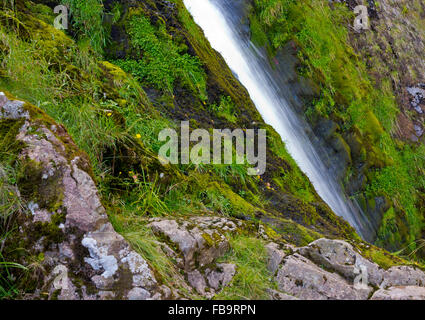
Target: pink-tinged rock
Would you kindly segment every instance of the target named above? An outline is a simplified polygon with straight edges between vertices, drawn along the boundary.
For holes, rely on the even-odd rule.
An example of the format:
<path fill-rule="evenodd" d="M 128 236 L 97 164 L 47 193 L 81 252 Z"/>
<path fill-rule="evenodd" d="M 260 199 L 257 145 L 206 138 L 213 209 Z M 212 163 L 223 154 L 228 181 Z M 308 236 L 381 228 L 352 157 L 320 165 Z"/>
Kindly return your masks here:
<path fill-rule="evenodd" d="M 87 171 L 90 167 L 86 156 L 78 150 L 71 138 L 61 126 L 44 123 L 41 119 L 48 118 L 42 111 L 32 107 L 39 115 L 33 122 L 23 102 L 9 100 L 0 94 L 0 117 L 15 120 L 23 120 L 23 124 L 16 138 L 25 145 L 19 155 L 22 163 L 31 165 L 36 172 L 30 171 L 31 184 L 26 187 L 33 190 L 26 190 L 29 196 L 36 194 L 35 198 L 25 199 L 32 214 L 22 216 L 19 230 L 28 245 L 25 250 L 34 256 L 43 253 L 45 257 L 41 263 L 44 274 L 40 277 L 38 286 L 31 298 L 38 299 L 41 292 L 47 293 L 49 298 L 69 299 L 142 299 L 161 296 L 160 290 L 152 271 L 144 259 L 132 249 L 125 239 L 114 230 L 107 217 L 106 212 L 101 203 L 96 185 Z M 33 235 L 33 230 L 40 230 L 39 225 L 49 226 L 38 233 Z M 75 150 L 78 156 L 70 158 L 69 148 Z M 52 216 L 63 217 L 63 221 L 53 222 Z M 50 238 L 49 230 L 54 230 L 55 234 L 53 240 L 45 241 Z M 55 203 L 51 208 L 45 207 L 47 203 Z"/>

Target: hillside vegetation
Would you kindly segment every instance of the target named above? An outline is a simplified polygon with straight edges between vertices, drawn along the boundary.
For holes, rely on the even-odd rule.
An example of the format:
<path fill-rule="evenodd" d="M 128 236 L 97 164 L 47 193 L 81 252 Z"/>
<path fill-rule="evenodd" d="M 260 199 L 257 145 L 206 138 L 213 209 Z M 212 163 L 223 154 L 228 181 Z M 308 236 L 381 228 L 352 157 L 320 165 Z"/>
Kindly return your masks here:
<path fill-rule="evenodd" d="M 223 263 L 234 263 L 239 270 L 230 286 L 216 296 L 225 299 L 268 299 L 267 289 L 278 287 L 267 268 L 267 241 L 304 246 L 322 237 L 345 239 L 360 249 L 365 256 L 384 268 L 408 262 L 373 246 L 365 245 L 351 226 L 330 210 L 288 153 L 278 134 L 262 120 L 244 87 L 236 79 L 220 55 L 214 51 L 180 0 L 112 1 L 89 0 L 39 1 L 15 0 L 0 3 L 0 90 L 9 97 L 27 101 L 37 120 L 45 125 L 62 125 L 75 143 L 64 139 L 67 158 L 79 157 L 88 160 L 86 170 L 97 185 L 102 203 L 113 226 L 147 262 L 161 284 L 178 286 L 182 297 L 202 298 L 185 287 L 182 272 L 160 243 L 161 238 L 149 225 L 153 218 L 190 220 L 196 217 L 218 216 L 245 223 L 229 236 L 230 249 L 221 259 Z M 395 251 L 409 245 L 409 250 L 401 253 L 402 258 L 422 258 L 420 239 L 423 231 L 424 146 L 403 142 L 393 136 L 398 108 L 391 85 L 384 80 L 378 86 L 369 75 L 370 71 L 349 43 L 346 25 L 354 17 L 345 6 L 328 6 L 327 1 L 254 0 L 251 25 L 258 44 L 266 46 L 271 56 L 291 39 L 300 47 L 301 74 L 315 80 L 320 87 L 321 95 L 312 101 L 305 114 L 313 123 L 322 117 L 334 119 L 340 126 L 341 135 L 358 141 L 360 148 L 347 172 L 347 180 L 362 173 L 367 181 L 354 196 L 368 204 L 383 195 L 390 204 L 384 215 L 376 244 Z M 22 122 L 0 119 L 0 298 L 14 298 L 35 290 L 37 281 L 43 274 L 44 255 L 22 250 L 19 232 L 20 216 L 30 216 L 33 202 L 52 213 L 52 223 L 39 228 L 54 242 L 60 238 L 59 226 L 64 216 L 60 186 L 45 188 L 36 184 L 41 171 L 37 164 L 17 157 L 25 146 L 16 139 Z M 183 120 L 190 120 L 191 128 L 251 128 L 267 130 L 267 172 L 262 176 L 247 176 L 247 165 L 162 165 L 156 156 L 162 144 L 157 136 L 163 128 L 178 128 Z M 53 27 L 54 14 L 51 8 L 61 3 L 68 5 L 71 13 L 70 29 L 65 32 Z M 204 235 L 205 241 L 213 246 L 217 240 Z M 367 164 L 360 169 L 355 165 L 359 160 Z M 258 236 L 261 229 L 266 237 Z"/>

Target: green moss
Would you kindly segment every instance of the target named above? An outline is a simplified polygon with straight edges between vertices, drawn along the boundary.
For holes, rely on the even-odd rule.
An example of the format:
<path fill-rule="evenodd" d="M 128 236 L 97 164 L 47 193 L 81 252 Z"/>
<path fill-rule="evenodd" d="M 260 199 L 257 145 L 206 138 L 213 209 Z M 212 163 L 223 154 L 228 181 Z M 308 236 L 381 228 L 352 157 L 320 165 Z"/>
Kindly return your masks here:
<path fill-rule="evenodd" d="M 255 207 L 246 201 L 241 197 L 232 191 L 232 190 L 228 185 L 224 184 L 220 184 L 217 182 L 211 182 L 207 188 L 207 192 L 213 202 L 219 199 L 221 196 L 229 202 L 227 202 L 230 207 L 226 210 L 231 216 L 240 217 L 252 217 L 257 210 Z M 226 207 L 226 203 L 224 203 L 224 207 Z"/>
<path fill-rule="evenodd" d="M 278 133 L 272 127 L 267 127 L 267 139 L 269 148 L 284 161 L 281 165 L 280 163 L 275 170 L 270 170 L 273 175 L 273 180 L 278 187 L 282 190 L 288 192 L 297 196 L 308 203 L 317 199 L 317 195 L 309 180 L 299 168 L 296 163 L 289 154 L 284 143 Z"/>
<path fill-rule="evenodd" d="M 50 298 L 53 301 L 57 301 L 58 299 L 59 294 L 61 293 L 61 289 L 56 289 L 58 290 L 55 290 L 52 294 Z"/>
<path fill-rule="evenodd" d="M 122 69 L 115 65 L 107 61 L 100 61 L 99 64 L 105 68 L 107 72 L 111 75 L 110 80 L 114 82 L 115 85 L 119 85 L 123 82 L 128 81 L 128 76 Z"/>
<path fill-rule="evenodd" d="M 262 224 L 264 228 L 266 236 L 270 239 L 274 241 L 280 240 L 282 237 L 282 236 L 278 234 L 274 229 L 267 225 L 263 224 Z"/>
<path fill-rule="evenodd" d="M 360 250 L 363 256 L 368 259 L 376 263 L 381 267 L 385 269 L 388 269 L 393 266 L 404 265 L 409 265 L 409 262 L 394 255 L 389 253 L 382 249 L 371 245 L 367 247 L 363 245 L 361 246 L 357 246 Z"/>
<path fill-rule="evenodd" d="M 384 226 L 380 236 L 380 245 L 389 240 L 388 247 L 397 242 L 400 247 L 408 245 L 414 251 L 414 242 L 422 237 L 424 208 L 419 204 L 424 183 L 421 178 L 414 179 L 422 176 L 422 163 L 423 147 L 412 148 L 394 138 L 394 123 L 399 112 L 391 79 L 378 79 L 375 83 L 373 75 L 382 75 L 388 72 L 382 62 L 372 60 L 367 63 L 360 60 L 349 41 L 350 35 L 347 26 L 353 22 L 353 14 L 345 4 L 325 4 L 318 0 L 256 0 L 251 14 L 255 16 L 275 51 L 285 46 L 291 39 L 299 49 L 300 75 L 313 80 L 321 89 L 320 95 L 313 100 L 308 111 L 309 119 L 313 122 L 323 118 L 330 118 L 338 122 L 344 139 L 355 133 L 347 146 L 340 138 L 341 151 L 352 157 L 347 172 L 346 183 L 352 182 L 351 175 L 356 179 L 362 178 L 364 182 L 360 193 L 366 193 L 368 199 L 383 196 L 393 200 L 397 224 Z M 253 36 L 258 28 L 255 22 L 251 24 Z M 393 54 L 376 53 L 392 58 Z M 380 45 L 376 48 L 375 52 L 381 52 Z M 417 159 L 420 163 L 414 163 L 410 159 Z M 372 33 L 366 33 L 364 37 L 370 37 Z M 389 237 L 389 230 L 395 233 Z M 363 168 L 361 173 L 357 168 Z M 407 224 L 405 229 L 403 223 Z"/>
<path fill-rule="evenodd" d="M 61 184 L 62 176 L 59 170 L 56 170 L 54 174 L 46 179 L 43 179 L 43 171 L 44 169 L 42 165 L 32 160 L 27 160 L 22 164 L 18 178 L 18 184 L 21 194 L 27 201 L 35 203 L 42 209 L 46 209 L 51 212 L 55 212 L 62 206 L 63 194 L 63 188 Z"/>
<path fill-rule="evenodd" d="M 220 236 L 214 232 L 212 235 L 211 237 L 211 235 L 207 233 L 203 233 L 202 236 L 202 237 L 206 242 L 209 247 L 217 247 L 217 246 L 221 241 L 222 240 Z"/>
<path fill-rule="evenodd" d="M 292 243 L 298 246 L 305 246 L 314 241 L 324 236 L 290 220 L 282 218 L 271 218 L 266 220 L 273 229 L 278 234 L 287 242 Z"/>

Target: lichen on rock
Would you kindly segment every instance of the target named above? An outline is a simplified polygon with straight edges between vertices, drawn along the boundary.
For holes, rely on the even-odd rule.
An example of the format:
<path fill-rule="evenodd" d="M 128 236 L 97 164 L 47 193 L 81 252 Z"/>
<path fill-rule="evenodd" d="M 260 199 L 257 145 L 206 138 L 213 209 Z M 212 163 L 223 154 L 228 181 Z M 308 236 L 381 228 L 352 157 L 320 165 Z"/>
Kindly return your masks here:
<path fill-rule="evenodd" d="M 3 95 L 0 105 L 1 118 L 11 118 L 24 121 L 16 139 L 24 144 L 19 156 L 23 163 L 34 163 L 33 168 L 39 170 L 40 174 L 31 174 L 31 185 L 26 185 L 23 195 L 32 214 L 19 217 L 20 231 L 27 251 L 33 255 L 43 253 L 45 258 L 42 262 L 45 272 L 42 276 L 44 280 L 39 283 L 31 294 L 33 298 L 40 298 L 41 290 L 49 292 L 48 298 L 79 299 L 128 298 L 158 298 L 160 294 L 155 277 L 144 259 L 131 248 L 124 238 L 115 232 L 106 215 L 106 211 L 101 203 L 95 183 L 87 172 L 82 169 L 81 162 L 88 161 L 84 154 L 73 158 L 68 158 L 67 148 L 58 136 L 57 127 L 32 118 L 24 102 L 9 99 Z M 58 269 L 65 278 L 58 286 Z M 43 192 L 54 182 L 54 192 Z M 42 114 L 41 110 L 31 105 L 30 110 Z M 57 203 L 48 205 L 53 198 Z M 47 242 L 38 242 L 44 239 L 51 239 Z M 39 234 L 34 234 L 33 230 L 38 230 Z M 52 236 L 53 229 L 57 236 Z M 60 216 L 60 220 L 52 218 Z M 51 182 L 51 177 L 56 177 Z M 25 260 L 21 261 L 25 266 Z"/>

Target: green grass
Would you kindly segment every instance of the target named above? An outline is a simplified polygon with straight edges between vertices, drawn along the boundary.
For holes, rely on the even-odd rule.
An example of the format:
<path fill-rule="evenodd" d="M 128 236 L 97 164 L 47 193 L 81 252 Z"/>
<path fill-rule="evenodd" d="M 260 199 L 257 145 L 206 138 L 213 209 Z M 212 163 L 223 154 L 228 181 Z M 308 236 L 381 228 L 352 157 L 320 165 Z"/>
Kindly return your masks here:
<path fill-rule="evenodd" d="M 24 212 L 24 207 L 17 192 L 16 179 L 17 174 L 15 169 L 12 165 L 15 161 L 13 156 L 9 156 L 6 162 L 5 157 L 2 157 L 2 161 L 0 161 L 0 300 L 13 298 L 19 294 L 18 284 L 15 277 L 12 274 L 12 270 L 15 269 L 28 270 L 23 266 L 14 262 L 8 261 L 4 255 L 6 251 L 5 243 L 8 241 L 12 234 L 16 217 Z"/>
<path fill-rule="evenodd" d="M 104 16 L 103 3 L 101 0 L 62 0 L 62 4 L 68 5 L 70 9 L 71 21 L 73 29 L 77 33 L 77 37 L 81 42 L 89 41 L 94 51 L 100 55 L 103 53 L 103 49 L 107 41 L 105 31 L 103 24 L 103 14 Z"/>
<path fill-rule="evenodd" d="M 215 298 L 219 300 L 267 300 L 271 298 L 265 289 L 276 289 L 276 283 L 272 281 L 272 275 L 267 269 L 267 251 L 262 240 L 242 235 L 240 235 L 230 239 L 231 248 L 231 252 L 221 259 L 223 261 L 227 263 L 234 263 L 237 267 L 236 274 L 230 286 L 223 289 Z"/>

